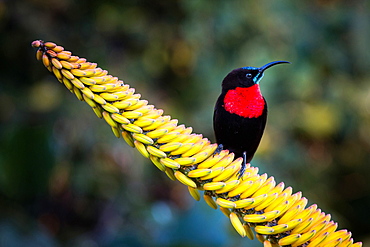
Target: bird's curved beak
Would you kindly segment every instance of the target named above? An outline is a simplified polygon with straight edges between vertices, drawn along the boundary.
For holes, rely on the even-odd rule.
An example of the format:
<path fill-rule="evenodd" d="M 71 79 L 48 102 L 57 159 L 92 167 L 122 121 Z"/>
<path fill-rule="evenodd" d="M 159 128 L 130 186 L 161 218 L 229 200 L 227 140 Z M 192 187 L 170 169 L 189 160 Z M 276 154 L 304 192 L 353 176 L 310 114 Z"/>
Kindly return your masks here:
<path fill-rule="evenodd" d="M 291 63 L 287 61 L 274 61 L 272 62 L 271 62 L 259 68 L 258 69 L 259 72 L 258 73 L 253 79 L 253 82 L 256 84 L 260 83 L 259 82 L 262 78 L 264 74 L 264 71 L 269 68 L 275 65 L 283 63 Z"/>
<path fill-rule="evenodd" d="M 269 63 L 268 63 L 263 66 L 259 68 L 259 72 L 262 73 L 267 69 L 275 65 L 285 63 L 291 63 L 287 61 L 274 61 Z"/>

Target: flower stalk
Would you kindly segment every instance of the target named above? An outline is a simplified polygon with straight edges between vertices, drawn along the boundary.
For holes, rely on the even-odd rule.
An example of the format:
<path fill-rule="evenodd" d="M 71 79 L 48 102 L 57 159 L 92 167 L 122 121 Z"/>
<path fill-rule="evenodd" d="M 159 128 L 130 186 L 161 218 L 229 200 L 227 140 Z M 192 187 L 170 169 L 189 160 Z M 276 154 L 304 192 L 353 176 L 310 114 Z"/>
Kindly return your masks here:
<path fill-rule="evenodd" d="M 361 242 L 354 243 L 350 232 L 346 230 L 337 230 L 337 223 L 331 220 L 331 215 L 323 212 L 314 204 L 307 207 L 308 201 L 300 192 L 293 193 L 293 189 L 285 186 L 284 182 L 277 184 L 274 177 L 258 173 L 258 168 L 248 164 L 243 175 L 239 177 L 242 162 L 241 158 L 234 159 L 234 154 L 226 150 L 215 152 L 218 145 L 212 143 L 200 134 L 193 133 L 191 127 L 179 125 L 177 120 L 163 114 L 163 110 L 157 109 L 146 100 L 141 99 L 141 95 L 128 85 L 116 77 L 109 75 L 107 71 L 100 68 L 96 64 L 74 55 L 55 43 L 36 40 L 31 45 L 37 49 L 36 56 L 44 65 L 60 82 L 80 100 L 90 105 L 97 116 L 105 120 L 116 137 L 122 137 L 130 146 L 135 148 L 146 158 L 150 159 L 159 170 L 166 173 L 170 179 L 179 181 L 188 187 L 190 195 L 197 201 L 201 199 L 200 191 L 204 191 L 203 198 L 210 207 L 215 209 L 219 208 L 229 219 L 234 228 L 243 237 L 256 238 L 262 242 L 264 246 L 288 246 L 297 247 L 330 246 L 357 247 L 362 246 Z"/>

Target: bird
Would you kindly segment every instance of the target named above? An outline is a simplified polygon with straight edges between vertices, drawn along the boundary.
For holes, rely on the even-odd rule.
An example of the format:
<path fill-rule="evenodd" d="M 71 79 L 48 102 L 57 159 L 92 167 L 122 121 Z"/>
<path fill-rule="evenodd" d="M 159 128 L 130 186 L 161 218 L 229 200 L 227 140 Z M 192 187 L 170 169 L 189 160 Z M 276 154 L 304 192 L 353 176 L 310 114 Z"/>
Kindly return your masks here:
<path fill-rule="evenodd" d="M 239 171 L 239 179 L 243 174 L 246 166 L 252 159 L 259 145 L 265 129 L 267 118 L 267 103 L 261 92 L 259 83 L 264 75 L 265 70 L 277 64 L 290 63 L 286 61 L 274 61 L 259 67 L 244 67 L 232 70 L 222 81 L 222 91 L 216 102 L 214 109 L 213 122 L 214 133 L 218 147 L 216 152 L 226 149 L 235 154 L 235 158 L 242 157 L 243 159 L 242 165 Z"/>

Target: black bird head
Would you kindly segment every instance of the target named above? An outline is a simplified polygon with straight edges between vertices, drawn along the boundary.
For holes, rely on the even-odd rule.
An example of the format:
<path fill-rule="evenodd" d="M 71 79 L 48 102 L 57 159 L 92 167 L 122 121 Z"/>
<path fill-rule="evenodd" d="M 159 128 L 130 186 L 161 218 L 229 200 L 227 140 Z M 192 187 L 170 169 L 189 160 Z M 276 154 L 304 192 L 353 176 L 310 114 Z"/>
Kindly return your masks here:
<path fill-rule="evenodd" d="M 227 91 L 231 89 L 235 89 L 237 87 L 249 87 L 259 83 L 259 82 L 262 78 L 265 70 L 275 65 L 283 63 L 289 63 L 291 62 L 283 61 L 273 61 L 259 68 L 253 67 L 244 67 L 236 69 L 230 72 L 224 79 L 222 83 L 222 87 L 223 91 Z"/>

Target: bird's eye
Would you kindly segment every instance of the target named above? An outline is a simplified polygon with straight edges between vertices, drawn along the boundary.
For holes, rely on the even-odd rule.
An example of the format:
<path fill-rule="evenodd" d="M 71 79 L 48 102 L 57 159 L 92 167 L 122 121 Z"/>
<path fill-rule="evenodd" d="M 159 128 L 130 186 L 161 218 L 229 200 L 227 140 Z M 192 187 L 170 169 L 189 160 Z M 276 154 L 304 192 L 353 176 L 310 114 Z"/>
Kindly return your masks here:
<path fill-rule="evenodd" d="M 251 73 L 247 73 L 246 76 L 246 78 L 252 78 L 252 74 Z"/>

